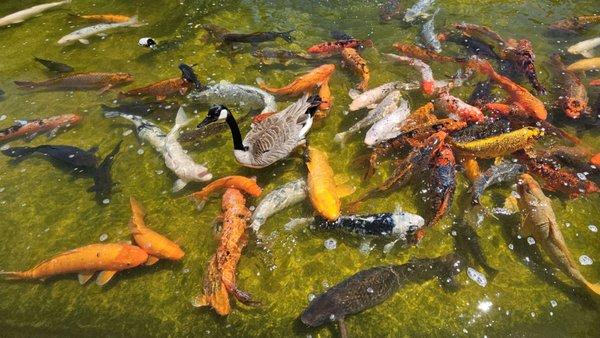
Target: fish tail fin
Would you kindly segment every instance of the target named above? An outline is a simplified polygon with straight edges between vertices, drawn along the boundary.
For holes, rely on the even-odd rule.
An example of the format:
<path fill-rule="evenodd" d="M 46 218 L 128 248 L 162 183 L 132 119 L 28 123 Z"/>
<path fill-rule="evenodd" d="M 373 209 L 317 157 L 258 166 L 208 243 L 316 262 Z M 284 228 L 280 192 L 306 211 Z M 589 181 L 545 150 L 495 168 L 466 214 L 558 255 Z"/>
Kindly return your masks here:
<path fill-rule="evenodd" d="M 33 153 L 37 150 L 37 147 L 14 147 L 2 150 L 2 153 L 7 156 L 16 158 L 25 156 L 29 155 Z"/>
<path fill-rule="evenodd" d="M 585 285 L 586 290 L 596 297 L 596 298 L 600 298 L 600 283 L 592 283 L 586 282 Z"/>
<path fill-rule="evenodd" d="M 133 15 L 127 23 L 132 27 L 139 27 L 145 25 L 145 23 L 139 21 L 138 15 Z"/>
<path fill-rule="evenodd" d="M 34 89 L 38 87 L 38 84 L 34 82 L 28 81 L 14 81 L 14 84 L 18 86 L 20 88 L 18 89 L 29 90 Z"/>
<path fill-rule="evenodd" d="M 262 77 L 257 77 L 255 81 L 256 81 L 256 82 L 261 88 L 266 85 L 264 79 L 260 78 Z"/>
<path fill-rule="evenodd" d="M 183 127 L 188 124 L 191 120 L 187 115 L 184 110 L 183 107 L 180 107 L 177 113 L 176 117 L 175 126 L 174 128 L 179 128 Z"/>
<path fill-rule="evenodd" d="M 24 277 L 22 272 L 7 272 L 3 271 L 1 272 L 0 273 L 0 278 L 6 280 L 16 280 L 23 279 Z"/>
<path fill-rule="evenodd" d="M 293 38 L 291 35 L 291 33 L 295 31 L 295 29 L 290 30 L 285 32 L 280 32 L 279 35 L 281 38 L 290 43 L 293 42 L 294 39 Z"/>
<path fill-rule="evenodd" d="M 341 147 L 344 147 L 346 140 L 348 136 L 348 133 L 346 132 L 340 132 L 342 133 L 337 133 L 334 138 L 334 140 L 335 142 L 340 143 Z"/>

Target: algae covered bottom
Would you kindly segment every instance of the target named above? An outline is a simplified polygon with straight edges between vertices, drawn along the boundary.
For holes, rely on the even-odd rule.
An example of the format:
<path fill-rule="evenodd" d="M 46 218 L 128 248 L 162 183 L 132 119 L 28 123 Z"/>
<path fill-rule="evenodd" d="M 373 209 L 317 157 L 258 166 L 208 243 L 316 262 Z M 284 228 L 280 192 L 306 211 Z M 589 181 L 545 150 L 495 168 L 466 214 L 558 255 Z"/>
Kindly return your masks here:
<path fill-rule="evenodd" d="M 202 24 L 215 24 L 236 32 L 294 30 L 292 44 L 280 39 L 260 45 L 301 52 L 311 45 L 330 39 L 330 31 L 343 31 L 359 39 L 371 39 L 375 46 L 360 52 L 369 65 L 371 87 L 396 80 L 411 82 L 419 76 L 412 69 L 389 62 L 382 54 L 392 52 L 394 42 L 414 43 L 420 37 L 420 25 L 411 26 L 394 19 L 383 25 L 379 20 L 379 1 L 193 1 L 189 0 L 105 1 L 75 0 L 71 4 L 47 11 L 22 23 L 0 28 L 0 87 L 5 93 L 0 102 L 0 128 L 8 127 L 13 121 L 73 113 L 83 116 L 81 123 L 49 140 L 42 134 L 31 141 L 15 140 L 9 145 L 69 144 L 85 149 L 99 146 L 98 156 L 104 158 L 122 138 L 121 152 L 115 157 L 111 175 L 117 186 L 107 204 L 99 203 L 87 189 L 94 184 L 90 177 L 75 178 L 68 170 L 35 156 L 14 164 L 7 156 L 0 156 L 0 270 L 21 270 L 60 252 L 97 242 L 129 241 L 129 199 L 132 195 L 145 206 L 147 225 L 178 243 L 187 254 L 180 263 L 161 261 L 154 265 L 120 273 L 104 288 L 93 285 L 80 286 L 75 276 L 53 278 L 43 282 L 0 282 L 0 328 L 6 336 L 56 335 L 167 336 L 329 336 L 338 334 L 333 325 L 310 330 L 298 320 L 309 299 L 360 270 L 387 264 L 402 264 L 412 257 L 436 257 L 453 251 L 452 222 L 466 206 L 463 198 L 456 198 L 449 212 L 416 247 L 392 249 L 387 255 L 381 251 L 386 242 L 373 241 L 374 249 L 365 254 L 356 236 L 304 227 L 284 230 L 291 218 L 313 216 L 309 203 L 299 204 L 269 218 L 261 228 L 267 245 L 258 245 L 252 235 L 238 266 L 237 283 L 263 305 L 255 309 L 236 303 L 228 318 L 219 318 L 212 310 L 192 308 L 191 299 L 201 292 L 204 270 L 217 245 L 214 226 L 220 211 L 220 199 L 213 196 L 199 212 L 191 202 L 171 193 L 174 178 L 160 156 L 149 144 L 140 144 L 129 123 L 103 117 L 100 104 L 113 104 L 119 90 L 63 92 L 19 90 L 12 81 L 42 81 L 54 75 L 34 61 L 34 57 L 65 62 L 79 72 L 129 72 L 136 81 L 123 88 L 131 89 L 179 75 L 178 64 L 192 64 L 202 84 L 226 81 L 254 85 L 259 76 L 272 86 L 282 86 L 315 66 L 305 62 L 261 64 L 248 44 L 243 50 L 226 50 L 207 40 Z M 482 288 L 463 273 L 456 277 L 462 287 L 456 292 L 442 292 L 435 280 L 407 287 L 383 304 L 347 319 L 348 330 L 355 336 L 451 336 L 600 336 L 600 310 L 584 293 L 579 291 L 524 239 L 514 238 L 511 231 L 519 221 L 519 215 L 487 217 L 477 231 L 491 266 L 500 272 Z M 583 40 L 599 36 L 600 24 L 572 37 L 546 35 L 548 26 L 559 19 L 598 12 L 598 1 L 449 1 L 439 1 L 435 24 L 438 31 L 460 21 L 486 25 L 504 36 L 530 39 L 535 49 L 540 80 L 552 94 L 541 98 L 548 108 L 554 100 L 555 81 L 548 63 L 551 54 Z M 360 181 L 365 169 L 353 159 L 366 153 L 361 135 L 350 137 L 343 148 L 332 140 L 335 134 L 348 129 L 360 116 L 343 114 L 351 100 L 347 93 L 360 79 L 336 60 L 337 68 L 330 82 L 334 103 L 328 117 L 315 123 L 308 137 L 310 144 L 328 153 L 333 171 L 348 177 L 357 197 L 370 186 Z M 549 194 L 563 234 L 575 258 L 586 254 L 594 263 L 578 267 L 591 282 L 600 281 L 600 232 L 600 195 L 570 199 L 563 195 Z M 231 175 L 255 176 L 266 193 L 285 183 L 307 175 L 300 155 L 261 170 L 246 169 L 235 163 L 229 131 L 184 145 L 196 162 L 206 165 L 216 178 Z M 57 45 L 59 38 L 90 24 L 69 14 L 136 14 L 146 25 L 108 31 L 106 37 L 91 37 L 88 44 Z M 409 212 L 424 215 L 428 209 L 415 185 L 363 203 L 361 213 L 393 212 L 397 204 Z M 575 124 L 558 117 L 552 121 L 578 135 L 589 148 L 600 152 L 600 133 L 597 128 L 574 128 Z M 0 17 L 42 3 L 32 0 L 0 2 Z M 486 206 L 501 206 L 510 188 L 491 188 L 481 200 Z M 189 115 L 201 122 L 209 108 L 181 98 Z M 174 125 L 175 111 L 148 116 L 166 131 Z M 457 66 L 432 62 L 433 73 L 440 78 L 456 73 Z M 150 36 L 159 43 L 155 51 L 138 45 L 138 39 Z M 452 95 L 466 99 L 474 86 L 473 81 L 467 86 L 453 90 Z M 427 101 L 419 92 L 407 96 L 413 109 Z M 464 51 L 452 43 L 442 45 L 446 55 L 461 55 Z M 385 164 L 370 183 L 382 182 L 389 173 Z M 457 197 L 468 188 L 467 180 L 459 174 Z M 338 245 L 329 251 L 323 243 L 333 237 Z M 189 184 L 184 193 L 199 190 L 203 184 Z M 600 93 L 599 89 L 588 89 L 592 103 Z M 237 117 L 246 114 L 242 109 L 230 107 Z M 281 101 L 279 109 L 292 102 Z M 239 124 L 247 131 L 248 121 Z M 258 200 L 248 197 L 251 206 Z"/>

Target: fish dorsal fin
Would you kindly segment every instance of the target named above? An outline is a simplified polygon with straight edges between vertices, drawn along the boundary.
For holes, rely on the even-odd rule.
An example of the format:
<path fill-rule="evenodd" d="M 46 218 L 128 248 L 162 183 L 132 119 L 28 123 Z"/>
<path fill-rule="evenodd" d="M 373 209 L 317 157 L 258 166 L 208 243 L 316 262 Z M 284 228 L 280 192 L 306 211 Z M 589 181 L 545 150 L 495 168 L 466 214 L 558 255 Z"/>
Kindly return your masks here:
<path fill-rule="evenodd" d="M 132 214 L 131 220 L 129 224 L 132 233 L 140 233 L 141 229 L 145 228 L 145 221 L 144 223 L 145 211 L 141 205 L 134 197 L 130 197 L 130 202 Z"/>
<path fill-rule="evenodd" d="M 589 49 L 591 50 L 586 50 L 579 53 L 586 58 L 593 58 L 595 54 L 593 49 Z"/>
<path fill-rule="evenodd" d="M 79 42 L 83 44 L 88 45 L 90 43 L 88 39 L 84 39 L 82 38 L 77 40 L 79 41 Z"/>
<path fill-rule="evenodd" d="M 354 193 L 356 189 L 354 186 L 343 184 L 344 185 L 340 185 L 336 186 L 336 195 L 340 198 L 342 198 L 350 195 Z"/>
<path fill-rule="evenodd" d="M 150 256 L 149 254 L 148 259 L 145 264 L 147 266 L 149 266 L 153 265 L 159 261 L 159 258 L 151 255 Z"/>
<path fill-rule="evenodd" d="M 108 271 L 103 271 L 99 273 L 97 279 L 96 278 L 96 283 L 98 286 L 102 286 L 106 284 L 116 275 L 117 271 L 110 271 L 106 270 Z"/>
<path fill-rule="evenodd" d="M 83 272 L 78 274 L 78 279 L 80 284 L 82 285 L 86 283 L 93 277 L 94 273 L 95 272 Z"/>

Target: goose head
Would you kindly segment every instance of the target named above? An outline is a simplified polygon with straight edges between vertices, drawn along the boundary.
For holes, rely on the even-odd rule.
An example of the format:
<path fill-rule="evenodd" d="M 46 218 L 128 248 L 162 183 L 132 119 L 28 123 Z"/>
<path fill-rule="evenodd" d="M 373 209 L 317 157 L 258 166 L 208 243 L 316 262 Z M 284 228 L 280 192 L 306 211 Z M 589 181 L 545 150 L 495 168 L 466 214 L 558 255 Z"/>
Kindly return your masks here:
<path fill-rule="evenodd" d="M 198 129 L 202 128 L 212 123 L 217 122 L 224 122 L 228 119 L 226 118 L 231 115 L 231 113 L 228 108 L 222 105 L 216 105 L 211 107 L 208 111 L 207 116 L 204 120 L 197 125 Z"/>

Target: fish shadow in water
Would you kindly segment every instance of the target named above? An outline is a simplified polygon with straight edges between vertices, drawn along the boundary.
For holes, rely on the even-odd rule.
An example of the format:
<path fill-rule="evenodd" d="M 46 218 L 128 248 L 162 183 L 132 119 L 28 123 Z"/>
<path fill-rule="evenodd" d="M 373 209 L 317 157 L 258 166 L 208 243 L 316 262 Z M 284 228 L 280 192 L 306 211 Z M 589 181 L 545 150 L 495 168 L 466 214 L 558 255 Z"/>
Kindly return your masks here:
<path fill-rule="evenodd" d="M 183 265 L 182 261 L 177 261 L 159 260 L 156 264 L 149 266 L 142 265 L 138 267 L 118 272 L 113 278 L 112 280 L 102 287 L 102 292 L 107 292 L 111 290 L 116 287 L 119 287 L 119 282 L 125 280 L 129 280 L 133 281 L 142 278 L 147 278 L 149 274 L 155 273 L 161 271 L 167 270 L 174 274 L 181 274 L 181 272 Z"/>
<path fill-rule="evenodd" d="M 51 164 L 53 167 L 66 174 L 70 174 L 73 180 L 81 179 L 83 178 L 88 179 L 92 179 L 94 175 L 95 170 L 94 168 L 76 167 L 71 166 L 45 155 L 35 154 L 30 155 L 12 159 L 7 162 L 14 166 L 18 166 L 21 162 L 29 160 L 32 158 L 40 158 Z M 93 180 L 91 183 L 93 184 Z"/>
<path fill-rule="evenodd" d="M 539 249 L 533 245 L 529 245 L 525 238 L 519 239 L 514 232 L 512 225 L 520 221 L 515 217 L 501 217 L 502 224 L 505 224 L 501 228 L 502 234 L 507 243 L 512 243 L 514 247 L 512 251 L 515 253 L 521 263 L 525 265 L 532 273 L 549 285 L 554 287 L 567 296 L 570 300 L 590 309 L 595 308 L 595 303 L 587 293 L 580 288 L 569 285 L 558 278 L 553 271 L 553 267 L 548 265 L 544 260 Z M 528 256 L 529 262 L 525 261 Z"/>

